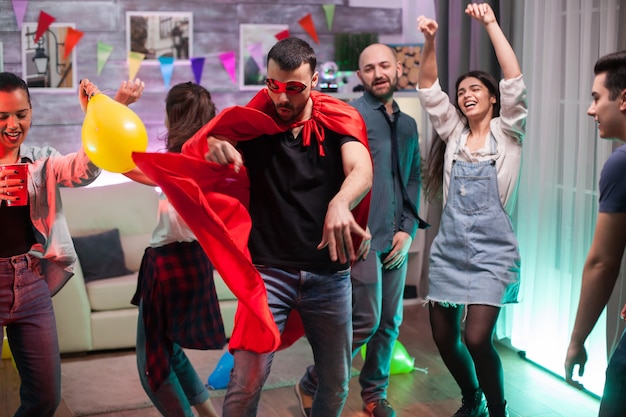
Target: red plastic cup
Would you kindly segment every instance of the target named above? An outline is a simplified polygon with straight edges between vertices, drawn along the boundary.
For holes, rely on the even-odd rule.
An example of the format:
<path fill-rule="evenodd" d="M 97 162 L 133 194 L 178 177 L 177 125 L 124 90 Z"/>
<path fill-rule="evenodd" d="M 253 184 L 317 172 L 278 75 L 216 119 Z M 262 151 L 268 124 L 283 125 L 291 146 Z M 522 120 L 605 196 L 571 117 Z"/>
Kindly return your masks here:
<path fill-rule="evenodd" d="M 18 199 L 10 200 L 6 200 L 6 205 L 10 207 L 17 206 L 26 206 L 28 203 L 28 189 L 27 185 L 28 171 L 28 164 L 22 163 L 12 164 L 1 165 L 2 169 L 6 172 L 7 171 L 13 170 L 16 174 L 7 175 L 5 179 L 22 179 L 23 181 L 21 189 L 16 191 L 11 191 L 11 197 L 18 197 Z"/>

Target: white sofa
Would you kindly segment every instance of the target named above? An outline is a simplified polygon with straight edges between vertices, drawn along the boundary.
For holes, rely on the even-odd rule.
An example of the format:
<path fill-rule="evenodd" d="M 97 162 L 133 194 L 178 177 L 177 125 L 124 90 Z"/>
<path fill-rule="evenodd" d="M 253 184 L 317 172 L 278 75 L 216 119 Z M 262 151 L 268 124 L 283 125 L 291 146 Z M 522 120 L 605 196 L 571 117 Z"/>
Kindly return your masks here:
<path fill-rule="evenodd" d="M 138 310 L 130 301 L 136 289 L 137 273 L 144 252 L 155 224 L 158 204 L 158 195 L 154 188 L 131 182 L 125 182 L 120 184 L 77 188 L 62 188 L 63 206 L 72 236 L 84 236 L 115 228 L 119 229 L 125 264 L 132 274 L 85 282 L 79 259 L 74 275 L 60 292 L 53 297 L 61 353 L 83 352 L 135 347 Z M 227 338 L 231 336 L 237 301 L 216 272 L 215 280 Z"/>

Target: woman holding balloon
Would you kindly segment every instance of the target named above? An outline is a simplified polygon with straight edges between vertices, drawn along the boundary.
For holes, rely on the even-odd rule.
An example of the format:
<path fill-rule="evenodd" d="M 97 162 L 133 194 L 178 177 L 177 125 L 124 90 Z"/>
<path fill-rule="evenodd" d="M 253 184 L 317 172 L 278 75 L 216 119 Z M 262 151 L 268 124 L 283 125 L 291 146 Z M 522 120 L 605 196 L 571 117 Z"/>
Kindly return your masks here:
<path fill-rule="evenodd" d="M 52 417 L 60 401 L 60 357 L 54 313 L 51 298 L 71 276 L 76 256 L 61 205 L 59 187 L 85 186 L 96 179 L 101 171 L 88 158 L 82 147 L 76 152 L 64 155 L 50 147 L 37 147 L 24 144 L 32 122 L 32 105 L 27 83 L 13 73 L 1 72 L 0 77 L 0 320 L 0 327 L 6 327 L 8 340 L 21 381 L 20 393 L 21 405 L 14 416 Z M 129 104 L 137 100 L 143 88 L 132 83 L 124 83 L 117 92 L 116 100 Z M 100 92 L 96 86 L 87 79 L 81 81 L 78 95 L 81 107 L 85 111 L 90 98 Z"/>
<path fill-rule="evenodd" d="M 139 306 L 137 341 L 137 362 L 140 379 L 146 393 L 161 414 L 168 417 L 193 417 L 192 406 L 196 409 L 199 417 L 218 417 L 212 405 L 207 388 L 196 372 L 181 346 L 199 349 L 220 349 L 227 343 L 214 283 L 212 265 L 194 235 L 170 204 L 166 196 L 161 192 L 157 223 L 149 246 L 145 251 L 140 269 L 137 290 L 132 302 Z M 166 98 L 166 115 L 165 124 L 168 130 L 165 141 L 168 153 L 180 153 L 183 143 L 215 116 L 215 107 L 208 90 L 197 84 L 187 82 L 172 86 Z M 133 180 L 149 185 L 156 185 L 137 168 L 124 174 Z"/>

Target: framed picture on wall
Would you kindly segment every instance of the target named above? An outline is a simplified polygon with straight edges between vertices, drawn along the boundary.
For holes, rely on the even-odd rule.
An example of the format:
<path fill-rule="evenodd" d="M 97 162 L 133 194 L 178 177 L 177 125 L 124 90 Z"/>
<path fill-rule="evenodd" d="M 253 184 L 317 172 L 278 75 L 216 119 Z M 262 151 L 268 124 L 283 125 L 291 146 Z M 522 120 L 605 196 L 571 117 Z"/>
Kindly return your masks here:
<path fill-rule="evenodd" d="M 267 75 L 266 63 L 267 59 L 267 54 L 271 48 L 278 40 L 277 35 L 288 29 L 288 25 L 246 24 L 240 24 L 240 50 L 239 69 L 240 90 L 258 90 L 264 86 Z"/>
<path fill-rule="evenodd" d="M 398 91 L 416 91 L 418 73 L 421 53 L 423 44 L 400 44 L 396 45 L 392 44 L 390 47 L 395 50 L 398 60 L 403 66 L 402 74 L 398 81 Z"/>
<path fill-rule="evenodd" d="M 39 38 L 35 43 L 35 38 L 38 22 L 24 22 L 21 29 L 22 53 L 22 76 L 30 88 L 36 88 L 40 91 L 77 90 L 76 47 L 65 57 L 65 43 L 69 28 L 75 29 L 74 23 L 52 23 Z"/>
<path fill-rule="evenodd" d="M 186 62 L 192 57 L 193 35 L 193 13 L 189 12 L 126 12 L 126 47 L 128 52 L 137 52 L 145 55 L 143 62 L 148 63 L 159 64 L 159 57 L 174 57 L 174 64 Z"/>

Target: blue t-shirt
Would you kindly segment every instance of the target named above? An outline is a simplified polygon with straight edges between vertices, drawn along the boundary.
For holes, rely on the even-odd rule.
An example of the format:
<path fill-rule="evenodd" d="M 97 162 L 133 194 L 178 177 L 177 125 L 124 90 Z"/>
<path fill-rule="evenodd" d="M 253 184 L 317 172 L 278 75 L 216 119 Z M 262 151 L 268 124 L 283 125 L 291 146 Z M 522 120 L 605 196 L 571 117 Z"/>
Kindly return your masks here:
<path fill-rule="evenodd" d="M 614 151 L 608 159 L 602 169 L 599 184 L 600 191 L 599 206 L 599 212 L 612 213 L 619 213 L 626 212 L 626 144 Z"/>

